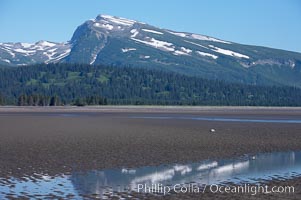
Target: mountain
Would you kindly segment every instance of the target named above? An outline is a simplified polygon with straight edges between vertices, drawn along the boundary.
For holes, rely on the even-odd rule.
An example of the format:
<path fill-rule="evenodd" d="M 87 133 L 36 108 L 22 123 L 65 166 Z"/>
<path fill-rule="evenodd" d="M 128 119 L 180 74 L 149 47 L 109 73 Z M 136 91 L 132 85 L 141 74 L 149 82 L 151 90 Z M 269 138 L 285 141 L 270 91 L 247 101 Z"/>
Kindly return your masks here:
<path fill-rule="evenodd" d="M 127 66 L 148 68 L 175 72 L 183 74 L 201 77 L 208 79 L 218 79 L 232 82 L 259 85 L 284 85 L 301 87 L 301 53 L 287 51 L 263 47 L 239 44 L 203 35 L 191 33 L 173 31 L 156 27 L 140 22 L 123 18 L 106 15 L 100 15 L 95 18 L 85 22 L 76 29 L 71 40 L 65 43 L 57 43 L 46 41 L 41 41 L 34 44 L 22 43 L 0 43 L 0 64 L 4 65 L 19 66 L 40 63 L 65 63 L 98 64 L 114 66 Z"/>
<path fill-rule="evenodd" d="M 40 63 L 50 63 L 59 62 L 63 58 L 70 54 L 71 47 L 71 43 L 57 43 L 45 41 L 40 41 L 34 44 L 28 43 L 0 43 L 0 64 L 3 64 L 15 66 L 21 66 Z"/>

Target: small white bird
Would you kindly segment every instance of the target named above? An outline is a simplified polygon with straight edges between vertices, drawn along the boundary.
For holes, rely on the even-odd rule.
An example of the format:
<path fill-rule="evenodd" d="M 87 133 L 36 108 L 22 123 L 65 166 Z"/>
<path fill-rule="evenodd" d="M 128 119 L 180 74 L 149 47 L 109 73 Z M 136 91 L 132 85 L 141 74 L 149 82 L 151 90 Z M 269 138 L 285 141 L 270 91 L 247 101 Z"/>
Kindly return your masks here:
<path fill-rule="evenodd" d="M 212 133 L 216 132 L 216 130 L 214 129 L 210 129 L 211 134 Z"/>
<path fill-rule="evenodd" d="M 256 156 L 252 156 L 251 159 L 254 160 L 256 159 Z"/>

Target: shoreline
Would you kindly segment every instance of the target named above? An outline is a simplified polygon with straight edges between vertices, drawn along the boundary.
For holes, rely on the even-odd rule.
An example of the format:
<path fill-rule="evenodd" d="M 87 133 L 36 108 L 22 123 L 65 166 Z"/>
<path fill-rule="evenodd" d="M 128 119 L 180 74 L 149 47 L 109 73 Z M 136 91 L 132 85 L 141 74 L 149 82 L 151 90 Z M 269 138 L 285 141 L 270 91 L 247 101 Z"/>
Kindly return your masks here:
<path fill-rule="evenodd" d="M 193 113 L 201 111 L 251 111 L 290 111 L 288 112 L 295 111 L 293 112 L 301 111 L 301 107 L 280 107 L 258 106 L 169 106 L 147 105 L 105 105 L 101 106 L 0 106 L 0 113 L 3 112 L 57 112 L 61 111 L 68 112 L 102 112 L 106 111 L 119 112 L 193 112 Z"/>

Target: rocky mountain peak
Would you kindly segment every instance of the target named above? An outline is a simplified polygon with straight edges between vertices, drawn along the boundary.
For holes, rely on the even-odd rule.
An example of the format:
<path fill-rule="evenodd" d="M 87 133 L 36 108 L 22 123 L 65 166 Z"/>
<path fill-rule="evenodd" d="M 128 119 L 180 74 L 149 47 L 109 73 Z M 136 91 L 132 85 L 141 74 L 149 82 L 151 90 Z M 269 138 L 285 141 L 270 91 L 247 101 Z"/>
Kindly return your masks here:
<path fill-rule="evenodd" d="M 40 41 L 36 43 L 0 43 L 0 64 L 15 66 L 42 63 L 51 63 L 56 62 L 75 63 L 98 64 L 118 66 L 129 65 L 136 67 L 143 67 L 160 69 L 204 77 L 210 79 L 219 79 L 236 82 L 244 82 L 249 84 L 266 83 L 274 84 L 283 83 L 294 85 L 301 80 L 298 74 L 301 66 L 301 54 L 299 53 L 286 51 L 263 47 L 239 44 L 200 34 L 164 29 L 147 24 L 125 18 L 102 14 L 93 19 L 86 21 L 76 29 L 70 42 L 62 43 L 58 43 L 47 41 Z M 283 72 L 291 79 L 286 79 Z M 284 80 L 280 80 L 282 76 Z M 267 78 L 268 75 L 272 76 Z"/>

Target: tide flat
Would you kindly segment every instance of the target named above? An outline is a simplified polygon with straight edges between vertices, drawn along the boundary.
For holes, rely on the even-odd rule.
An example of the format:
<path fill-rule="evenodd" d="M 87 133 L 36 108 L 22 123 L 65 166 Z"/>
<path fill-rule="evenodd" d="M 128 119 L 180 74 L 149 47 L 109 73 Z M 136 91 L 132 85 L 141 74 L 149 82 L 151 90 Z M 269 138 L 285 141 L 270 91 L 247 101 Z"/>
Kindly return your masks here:
<path fill-rule="evenodd" d="M 50 175 L 67 174 L 73 171 L 98 170 L 124 167 L 128 168 L 176 163 L 198 162 L 202 160 L 237 157 L 246 154 L 254 154 L 262 152 L 301 150 L 301 123 L 281 123 L 229 121 L 192 120 L 180 118 L 216 118 L 266 120 L 292 120 L 297 121 L 301 119 L 301 110 L 292 108 L 229 108 L 192 108 L 132 107 L 67 108 L 6 108 L 0 108 L 0 177 L 15 177 L 34 176 L 34 174 L 46 174 Z M 159 119 L 147 119 L 146 116 L 155 116 Z M 217 131 L 214 133 L 209 132 L 213 127 Z M 159 117 L 168 117 L 171 119 L 165 120 Z"/>

